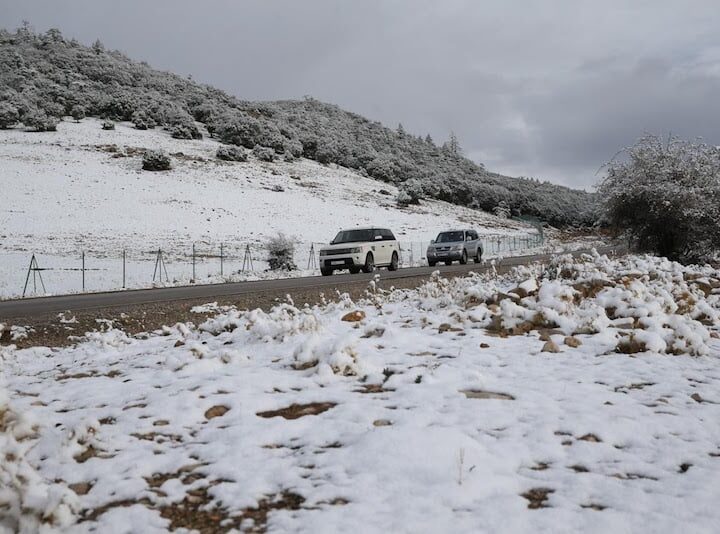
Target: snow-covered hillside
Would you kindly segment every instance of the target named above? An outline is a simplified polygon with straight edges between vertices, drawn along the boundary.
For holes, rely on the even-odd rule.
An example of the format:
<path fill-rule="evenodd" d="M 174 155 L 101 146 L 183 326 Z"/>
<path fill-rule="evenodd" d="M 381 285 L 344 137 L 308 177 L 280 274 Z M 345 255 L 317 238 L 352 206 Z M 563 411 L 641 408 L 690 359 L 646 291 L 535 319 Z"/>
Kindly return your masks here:
<path fill-rule="evenodd" d="M 693 268 L 650 257 L 609 258 L 585 256 L 580 262 L 564 256 L 548 267 L 522 268 L 501 279 L 488 275 L 451 280 L 435 279 L 413 291 L 369 291 L 367 300 L 303 308 L 283 303 L 269 312 L 199 309 L 198 324 L 176 324 L 150 335 L 132 337 L 117 329 L 91 335 L 71 348 L 0 349 L 0 449 L 11 453 L 0 466 L 0 529 L 34 531 L 43 522 L 47 531 L 127 533 L 191 529 L 217 533 L 235 528 L 248 532 L 670 532 L 715 533 L 720 522 L 720 364 L 720 272 L 709 268 Z"/>
<path fill-rule="evenodd" d="M 182 257 L 185 264 L 194 242 L 200 253 L 218 254 L 220 242 L 226 247 L 225 253 L 238 256 L 247 243 L 259 250 L 267 237 L 281 231 L 295 238 L 306 256 L 311 243 L 327 243 L 340 228 L 364 225 L 390 226 L 402 242 L 415 242 L 416 253 L 443 228 L 472 226 L 484 235 L 503 234 L 525 235 L 536 232 L 532 227 L 477 211 L 437 201 L 427 201 L 418 206 L 400 209 L 395 204 L 396 188 L 334 165 L 324 166 L 310 160 L 261 162 L 250 155 L 249 162 L 223 162 L 214 157 L 219 144 L 208 138 L 201 141 L 176 140 L 160 129 L 140 131 L 121 123 L 113 130 L 103 130 L 99 120 L 86 119 L 79 123 L 68 120 L 59 124 L 57 132 L 28 132 L 21 129 L 0 130 L 0 182 L 3 192 L 0 213 L 0 297 L 20 292 L 31 253 L 39 254 L 41 267 L 78 268 L 82 250 L 88 253 L 90 267 L 109 269 L 112 262 L 114 287 L 121 287 L 118 261 L 124 249 L 131 258 L 151 263 L 143 266 L 146 286 L 154 258 L 146 254 L 161 247 L 173 260 Z M 172 154 L 173 170 L 157 172 L 141 171 L 141 159 L 144 149 L 160 149 Z M 51 281 L 48 292 L 58 292 L 60 273 L 44 272 Z M 102 274 L 88 273 L 90 289 L 102 289 L 91 284 Z M 71 275 L 76 286 L 81 277 L 75 273 Z"/>

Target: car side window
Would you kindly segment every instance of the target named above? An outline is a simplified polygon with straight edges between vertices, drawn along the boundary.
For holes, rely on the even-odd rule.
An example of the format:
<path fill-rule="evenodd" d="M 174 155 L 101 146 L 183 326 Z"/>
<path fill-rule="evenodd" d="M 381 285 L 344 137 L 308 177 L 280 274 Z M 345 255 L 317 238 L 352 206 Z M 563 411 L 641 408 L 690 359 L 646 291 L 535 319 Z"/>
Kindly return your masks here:
<path fill-rule="evenodd" d="M 383 240 L 390 241 L 396 240 L 395 236 L 393 234 L 389 229 L 383 229 L 382 232 Z"/>

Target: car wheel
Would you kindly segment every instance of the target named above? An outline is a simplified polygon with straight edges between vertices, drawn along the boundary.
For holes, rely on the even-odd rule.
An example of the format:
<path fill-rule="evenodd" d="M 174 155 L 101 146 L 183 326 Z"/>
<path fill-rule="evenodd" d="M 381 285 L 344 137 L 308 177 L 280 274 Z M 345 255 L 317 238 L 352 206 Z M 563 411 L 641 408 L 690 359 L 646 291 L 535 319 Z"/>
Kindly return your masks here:
<path fill-rule="evenodd" d="M 349 270 L 351 274 L 358 274 L 360 271 L 361 270 L 360 267 L 350 267 Z"/>
<path fill-rule="evenodd" d="M 465 250 L 464 249 L 461 257 L 459 261 L 461 262 L 459 263 L 463 265 L 467 264 L 468 259 L 467 256 L 467 251 Z"/>
<path fill-rule="evenodd" d="M 482 259 L 482 249 L 479 247 L 478 246 L 474 260 L 475 263 L 481 263 Z"/>
<path fill-rule="evenodd" d="M 445 260 L 444 264 L 448 266 L 452 265 L 452 260 Z"/>
<path fill-rule="evenodd" d="M 333 271 L 332 269 L 322 268 L 321 269 L 321 274 L 324 276 L 328 276 L 332 275 Z"/>
<path fill-rule="evenodd" d="M 435 266 L 437 262 L 436 261 L 428 260 L 428 264 L 430 267 L 434 267 Z"/>
<path fill-rule="evenodd" d="M 368 253 L 366 257 L 365 263 L 362 269 L 364 273 L 370 273 L 374 271 L 375 267 L 373 254 L 372 253 Z"/>
<path fill-rule="evenodd" d="M 396 271 L 398 268 L 399 263 L 399 259 L 397 253 L 393 251 L 391 262 L 389 266 L 388 265 L 388 270 L 392 271 Z"/>

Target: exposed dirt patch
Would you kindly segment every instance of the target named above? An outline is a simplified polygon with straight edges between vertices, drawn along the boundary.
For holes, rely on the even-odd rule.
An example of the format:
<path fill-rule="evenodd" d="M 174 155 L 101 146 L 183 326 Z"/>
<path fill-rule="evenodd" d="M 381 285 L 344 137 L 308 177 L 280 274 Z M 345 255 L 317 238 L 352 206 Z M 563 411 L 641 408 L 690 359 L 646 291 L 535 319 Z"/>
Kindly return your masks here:
<path fill-rule="evenodd" d="M 607 508 L 606 506 L 595 503 L 587 503 L 589 504 L 585 504 L 581 505 L 582 508 L 595 510 L 596 511 L 601 511 Z"/>
<path fill-rule="evenodd" d="M 238 526 L 243 520 L 250 519 L 254 522 L 249 528 L 243 531 L 254 534 L 265 533 L 268 517 L 272 511 L 281 510 L 299 510 L 306 499 L 300 495 L 289 491 L 285 491 L 277 495 L 267 497 L 259 501 L 257 507 L 244 510 L 242 514 L 238 519 Z"/>
<path fill-rule="evenodd" d="M 554 490 L 549 488 L 540 487 L 531 489 L 521 495 L 523 497 L 529 501 L 528 508 L 531 509 L 537 509 L 544 508 L 548 507 L 547 502 L 549 494 L 554 493 Z"/>
<path fill-rule="evenodd" d="M 535 465 L 530 468 L 532 470 L 539 471 L 543 471 L 549 468 L 551 464 L 544 462 L 539 462 Z"/>
<path fill-rule="evenodd" d="M 577 438 L 577 439 L 581 441 L 585 441 L 595 443 L 599 443 L 603 441 L 598 437 L 595 434 L 589 433 Z"/>
<path fill-rule="evenodd" d="M 366 394 L 380 393 L 387 392 L 391 392 L 395 389 L 385 389 L 382 384 L 363 384 L 360 389 L 353 390 L 356 392 Z"/>
<path fill-rule="evenodd" d="M 590 472 L 588 468 L 584 466 L 579 464 L 575 464 L 568 467 L 577 473 L 585 473 Z"/>
<path fill-rule="evenodd" d="M 465 390 L 460 390 L 467 398 L 472 399 L 486 399 L 509 400 L 515 400 L 515 397 L 509 394 L 504 393 L 487 391 L 481 390 L 473 390 L 467 389 Z"/>
<path fill-rule="evenodd" d="M 231 409 L 227 406 L 221 405 L 217 405 L 208 409 L 204 414 L 205 418 L 209 420 L 216 417 L 221 417 Z"/>
<path fill-rule="evenodd" d="M 628 385 L 618 386 L 614 388 L 614 392 L 620 392 L 627 393 L 628 390 L 640 390 L 645 388 L 651 386 L 655 385 L 655 383 L 649 382 L 640 382 L 638 383 L 632 383 Z"/>
<path fill-rule="evenodd" d="M 79 482 L 77 483 L 69 484 L 68 487 L 72 490 L 78 495 L 86 495 L 90 490 L 94 484 L 93 482 Z"/>
<path fill-rule="evenodd" d="M 77 463 L 83 463 L 90 459 L 95 457 L 102 458 L 109 458 L 113 456 L 97 449 L 92 445 L 88 445 L 85 450 L 78 454 L 73 457 Z"/>
<path fill-rule="evenodd" d="M 326 411 L 336 406 L 336 403 L 330 402 L 302 404 L 293 404 L 285 408 L 260 412 L 259 411 L 256 415 L 263 418 L 282 417 L 286 419 L 296 419 L 304 416 L 313 415 L 317 415 Z"/>
<path fill-rule="evenodd" d="M 611 476 L 614 478 L 625 480 L 649 480 L 655 481 L 659 480 L 655 477 L 638 473 L 617 473 L 609 476 Z"/>
<path fill-rule="evenodd" d="M 175 443 L 179 443 L 183 441 L 183 436 L 176 434 L 167 434 L 156 432 L 149 432 L 145 433 L 132 433 L 131 436 L 141 440 L 151 441 L 155 442 L 159 444 L 164 442 L 171 441 Z"/>

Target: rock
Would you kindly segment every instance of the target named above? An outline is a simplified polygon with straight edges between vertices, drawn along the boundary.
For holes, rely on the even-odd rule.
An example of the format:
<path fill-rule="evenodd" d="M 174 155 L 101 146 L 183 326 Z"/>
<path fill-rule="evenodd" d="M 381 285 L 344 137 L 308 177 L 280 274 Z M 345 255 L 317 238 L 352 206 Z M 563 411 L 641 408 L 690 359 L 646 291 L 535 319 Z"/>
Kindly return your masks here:
<path fill-rule="evenodd" d="M 561 352 L 558 346 L 554 341 L 550 340 L 548 340 L 543 346 L 541 352 L 557 353 Z"/>
<path fill-rule="evenodd" d="M 205 418 L 209 420 L 213 418 L 222 416 L 229 411 L 229 407 L 222 405 L 217 405 L 208 409 L 205 413 Z"/>
<path fill-rule="evenodd" d="M 386 419 L 379 419 L 372 422 L 375 427 L 386 426 L 390 426 L 392 425 L 391 421 L 390 421 Z"/>
<path fill-rule="evenodd" d="M 704 401 L 704 399 L 697 393 L 695 393 L 691 395 L 691 399 L 699 403 L 705 402 Z"/>
<path fill-rule="evenodd" d="M 355 310 L 344 315 L 341 320 L 347 322 L 357 322 L 361 321 L 366 318 L 365 312 L 361 310 Z"/>
<path fill-rule="evenodd" d="M 480 346 L 480 348 L 489 348 L 490 346 L 489 344 L 485 343 L 481 343 Z"/>
<path fill-rule="evenodd" d="M 564 341 L 565 345 L 570 346 L 568 347 L 576 348 L 582 345 L 582 342 L 577 338 L 573 336 L 568 336 L 563 339 L 565 340 Z"/>
<path fill-rule="evenodd" d="M 185 345 L 185 343 L 181 340 L 177 340 L 175 344 L 174 343 L 174 347 L 180 347 Z"/>
<path fill-rule="evenodd" d="M 93 485 L 89 482 L 80 482 L 78 483 L 69 484 L 68 487 L 72 490 L 78 495 L 85 495 L 89 492 Z"/>

